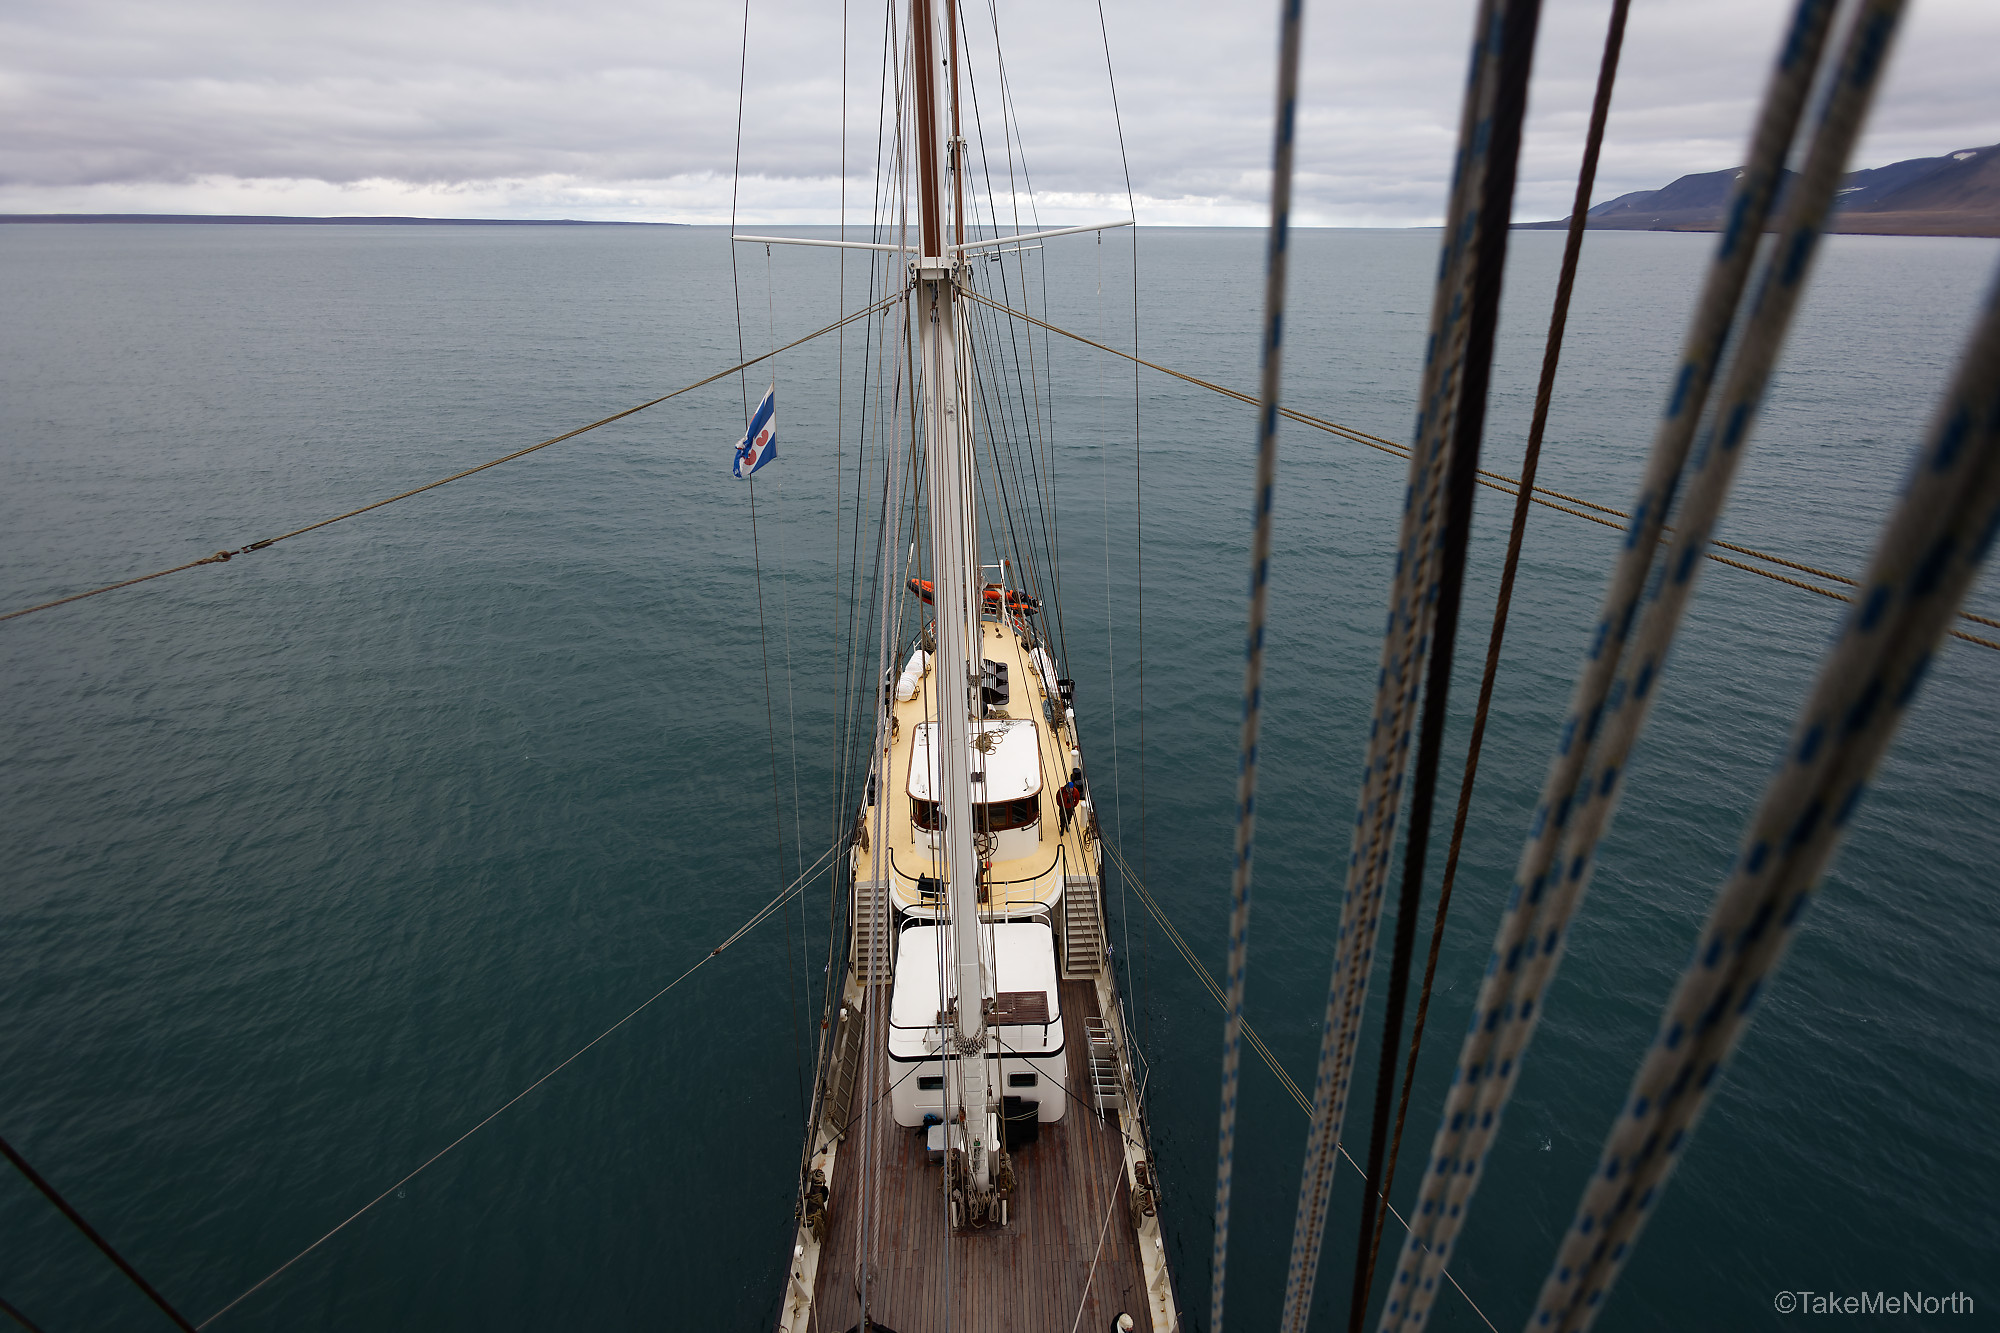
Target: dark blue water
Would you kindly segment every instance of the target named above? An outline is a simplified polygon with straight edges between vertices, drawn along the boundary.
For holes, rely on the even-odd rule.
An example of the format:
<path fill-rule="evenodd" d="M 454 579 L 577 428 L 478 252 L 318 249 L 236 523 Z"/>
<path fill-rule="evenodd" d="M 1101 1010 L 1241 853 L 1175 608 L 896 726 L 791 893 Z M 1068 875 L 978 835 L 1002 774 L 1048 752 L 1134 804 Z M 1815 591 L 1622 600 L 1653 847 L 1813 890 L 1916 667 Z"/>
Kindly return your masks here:
<path fill-rule="evenodd" d="M 836 346 L 823 342 L 778 366 L 782 458 L 756 492 L 766 631 L 761 649 L 746 488 L 726 474 L 743 391 L 729 381 L 471 480 L 251 556 L 0 626 L 0 1127 L 185 1311 L 200 1320 L 381 1191 L 712 948 L 829 841 L 847 503 L 836 516 L 837 446 L 852 486 L 853 430 L 835 445 Z M 716 230 L 0 228 L 0 604 L 12 607 L 261 538 L 455 470 L 694 380 L 736 359 L 727 245 Z M 1768 1327 L 1778 1289 L 1967 1291 L 1995 1309 L 2000 904 L 2000 652 L 1950 645 L 1613 1301 L 1618 1328 Z M 789 1228 L 807 1016 L 817 1011 L 829 905 L 823 887 L 788 921 L 773 920 L 214 1326 L 245 1329 L 755 1328 L 774 1318 Z M 1518 1327 L 1840 605 L 1717 565 L 1705 575 L 1453 1272 L 1497 1324 Z M 1247 408 L 1151 375 L 1140 381 L 1145 716 L 1142 730 L 1131 372 L 1065 349 L 1056 364 L 1065 634 L 1105 821 L 1212 966 L 1219 965 L 1227 882 L 1251 435 Z M 1310 1076 L 1403 464 L 1298 428 L 1284 437 L 1249 1015 L 1298 1079 Z M 1854 572 L 2000 252 L 1982 241 L 1833 238 L 1772 393 L 1723 536 Z M 1397 1197 L 1408 1197 L 1615 535 L 1544 509 L 1533 514 Z M 1616 505 L 1629 496 L 1709 241 L 1689 235 L 1591 236 L 1543 463 L 1544 484 Z M 1428 307 L 1431 233 L 1300 233 L 1288 381 L 1298 406 L 1398 439 L 1407 434 Z M 1138 912 L 1117 931 L 1153 1067 L 1150 1099 L 1184 1309 L 1205 1312 L 1219 1021 L 1207 998 Z M 1141 352 L 1230 384 L 1253 385 L 1259 235 L 1148 231 L 1140 237 Z M 50 1330 L 161 1327 L 140 1299 L 19 1179 L 0 1176 L 0 1294 Z M 1281 1285 L 1305 1118 L 1259 1066 L 1246 1073 L 1231 1290 L 1236 1328 L 1270 1324 Z M 1526 426 L 1560 237 L 1517 233 L 1488 435 L 1491 466 L 1513 471 Z M 1128 242 L 1049 244 L 1053 317 L 1123 345 L 1132 337 Z M 743 256 L 747 342 L 807 332 L 837 310 L 830 252 Z M 1446 771 L 1457 772 L 1503 544 L 1506 502 L 1482 492 Z M 1358 1184 L 1339 1183 L 1320 1309 L 1343 1311 Z M 1450 1294 L 1439 1327 L 1484 1327 Z M 1975 609 L 2000 614 L 1991 576 Z"/>

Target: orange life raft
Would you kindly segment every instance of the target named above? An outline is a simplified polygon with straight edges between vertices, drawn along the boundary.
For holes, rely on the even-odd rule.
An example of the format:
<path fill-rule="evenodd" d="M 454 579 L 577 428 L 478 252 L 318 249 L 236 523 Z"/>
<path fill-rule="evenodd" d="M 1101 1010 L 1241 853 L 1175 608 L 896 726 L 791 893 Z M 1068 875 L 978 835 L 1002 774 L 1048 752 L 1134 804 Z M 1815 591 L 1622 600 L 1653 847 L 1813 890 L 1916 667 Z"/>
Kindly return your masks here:
<path fill-rule="evenodd" d="M 1009 590 L 1004 593 L 1006 608 L 1015 613 L 1034 614 L 1040 612 L 1041 600 L 1016 591 Z M 924 604 L 931 605 L 934 601 L 932 581 L 913 578 L 907 581 L 908 589 L 917 595 Z M 987 610 L 998 610 L 1002 600 L 1002 589 L 990 587 L 983 591 L 982 600 Z"/>

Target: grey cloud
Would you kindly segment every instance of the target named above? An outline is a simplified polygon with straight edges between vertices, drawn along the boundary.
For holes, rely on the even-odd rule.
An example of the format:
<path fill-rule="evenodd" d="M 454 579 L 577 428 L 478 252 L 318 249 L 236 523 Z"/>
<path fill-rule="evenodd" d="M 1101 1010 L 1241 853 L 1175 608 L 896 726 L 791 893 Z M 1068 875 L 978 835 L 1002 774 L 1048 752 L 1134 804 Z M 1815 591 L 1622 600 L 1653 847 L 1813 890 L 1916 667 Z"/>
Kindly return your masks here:
<path fill-rule="evenodd" d="M 713 217 L 726 203 L 734 156 L 742 10 L 716 4 L 392 3 L 376 0 L 334 7 L 205 0 L 163 5 L 124 0 L 15 0 L 0 17 L 0 208 L 21 212 L 39 200 L 184 198 L 222 182 L 240 199 L 264 181 L 459 191 L 477 211 Z M 1404 224 L 1433 220 L 1442 205 L 1471 7 L 1467 0 L 1424 0 L 1399 6 L 1321 5 L 1310 9 L 1300 156 L 1299 212 L 1306 222 Z M 1253 221 L 1261 211 L 1268 153 L 1274 8 L 1112 0 L 1106 6 L 1127 148 L 1142 218 Z M 1788 4 L 1775 0 L 1689 0 L 1635 7 L 1600 182 L 1599 198 L 1734 163 Z M 990 27 L 997 16 L 1025 158 L 1043 195 L 1117 199 L 1124 185 L 1094 8 L 1033 0 L 965 9 L 974 50 L 966 112 L 976 96 L 989 164 L 1001 185 L 1007 146 Z M 753 0 L 742 143 L 744 215 L 794 221 L 832 219 L 840 154 L 840 6 Z M 1936 0 L 1914 9 L 1860 165 L 2000 140 L 1990 72 L 2000 13 L 1980 0 Z M 1603 0 L 1548 0 L 1523 162 L 1520 215 L 1551 218 L 1566 213 L 1607 7 Z M 850 195 L 866 198 L 873 180 L 883 11 L 849 5 L 848 122 Z"/>

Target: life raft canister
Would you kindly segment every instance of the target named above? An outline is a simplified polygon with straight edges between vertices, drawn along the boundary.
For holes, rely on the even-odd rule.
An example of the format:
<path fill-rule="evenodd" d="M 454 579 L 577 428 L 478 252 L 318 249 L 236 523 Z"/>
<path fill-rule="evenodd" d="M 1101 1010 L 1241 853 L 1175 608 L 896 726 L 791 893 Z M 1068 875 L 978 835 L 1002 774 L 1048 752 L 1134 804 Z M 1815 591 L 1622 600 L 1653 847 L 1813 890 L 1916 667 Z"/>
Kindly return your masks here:
<path fill-rule="evenodd" d="M 1017 591 L 1009 590 L 1005 594 L 1006 609 L 1016 613 L 1035 614 L 1041 610 L 1041 600 Z M 907 579 L 907 587 L 926 605 L 932 605 L 934 601 L 932 581 L 913 578 Z M 982 600 L 987 609 L 999 609 L 1003 593 L 997 588 L 988 588 L 983 591 Z"/>

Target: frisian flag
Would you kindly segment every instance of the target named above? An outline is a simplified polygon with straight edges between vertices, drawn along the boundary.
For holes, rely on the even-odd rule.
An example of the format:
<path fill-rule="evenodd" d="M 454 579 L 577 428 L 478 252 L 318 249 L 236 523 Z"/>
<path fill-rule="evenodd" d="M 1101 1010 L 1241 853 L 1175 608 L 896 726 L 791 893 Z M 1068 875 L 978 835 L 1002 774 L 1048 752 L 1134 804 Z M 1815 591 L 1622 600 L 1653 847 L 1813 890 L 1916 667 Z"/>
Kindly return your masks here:
<path fill-rule="evenodd" d="M 751 418 L 746 431 L 736 448 L 732 470 L 734 477 L 747 478 L 774 459 L 776 455 L 775 402 L 775 385 L 766 392 Z"/>

